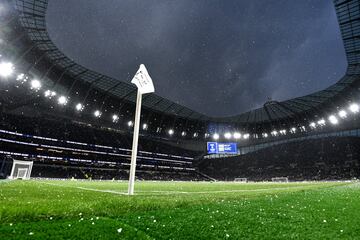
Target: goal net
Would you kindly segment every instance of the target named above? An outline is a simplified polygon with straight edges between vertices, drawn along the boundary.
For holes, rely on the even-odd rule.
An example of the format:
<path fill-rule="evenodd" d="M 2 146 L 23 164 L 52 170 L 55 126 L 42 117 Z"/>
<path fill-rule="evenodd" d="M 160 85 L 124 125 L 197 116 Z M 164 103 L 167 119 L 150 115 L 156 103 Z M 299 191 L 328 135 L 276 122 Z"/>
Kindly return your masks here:
<path fill-rule="evenodd" d="M 274 182 L 286 182 L 287 183 L 289 181 L 287 177 L 275 177 L 271 179 L 273 183 Z"/>
<path fill-rule="evenodd" d="M 13 160 L 13 164 L 10 176 L 8 177 L 11 179 L 30 179 L 33 162 L 31 161 L 27 161 Z"/>
<path fill-rule="evenodd" d="M 242 182 L 246 183 L 248 181 L 247 178 L 235 178 L 234 181 L 237 182 Z"/>

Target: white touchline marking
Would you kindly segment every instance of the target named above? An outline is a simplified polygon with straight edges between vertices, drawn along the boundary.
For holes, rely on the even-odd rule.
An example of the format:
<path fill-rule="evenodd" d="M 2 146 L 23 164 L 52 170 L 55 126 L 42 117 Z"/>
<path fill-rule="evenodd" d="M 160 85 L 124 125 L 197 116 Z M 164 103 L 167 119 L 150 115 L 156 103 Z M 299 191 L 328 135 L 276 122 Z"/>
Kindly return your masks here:
<path fill-rule="evenodd" d="M 251 189 L 231 190 L 226 190 L 206 191 L 191 192 L 181 191 L 137 191 L 135 192 L 142 193 L 144 194 L 135 194 L 138 195 L 150 195 L 145 193 L 153 193 L 170 195 L 175 194 L 203 194 L 222 193 L 226 193 L 247 192 L 267 191 L 278 190 L 285 190 L 297 188 L 302 188 L 305 186 L 295 186 L 293 187 L 272 188 Z M 58 184 L 46 182 L 40 182 L 45 184 L 63 187 L 72 188 L 90 191 L 109 193 L 120 195 L 129 195 L 125 192 L 120 192 L 112 190 L 104 190 L 91 188 L 75 186 L 69 186 Z"/>
<path fill-rule="evenodd" d="M 67 186 L 59 184 L 44 182 L 40 182 L 42 183 L 50 185 L 58 186 L 61 187 L 72 188 L 84 190 L 100 192 L 110 193 L 115 194 L 122 195 L 126 195 L 128 194 L 124 192 L 120 192 L 111 190 L 105 190 L 90 188 L 83 187 L 71 186 Z"/>

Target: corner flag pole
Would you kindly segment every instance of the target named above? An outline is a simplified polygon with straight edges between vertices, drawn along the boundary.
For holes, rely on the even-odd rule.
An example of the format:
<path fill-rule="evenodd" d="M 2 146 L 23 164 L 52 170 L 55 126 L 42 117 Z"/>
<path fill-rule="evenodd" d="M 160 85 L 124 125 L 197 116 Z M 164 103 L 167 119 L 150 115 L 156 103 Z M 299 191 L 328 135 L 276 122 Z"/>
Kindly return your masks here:
<path fill-rule="evenodd" d="M 139 129 L 140 123 L 141 109 L 142 95 L 138 89 L 137 94 L 137 99 L 136 106 L 135 119 L 133 137 L 132 150 L 131 161 L 130 174 L 129 179 L 128 194 L 133 196 L 134 192 L 134 185 L 135 177 L 136 163 L 137 153 L 138 143 Z"/>
<path fill-rule="evenodd" d="M 135 174 L 136 170 L 136 164 L 138 144 L 139 132 L 140 123 L 142 95 L 148 93 L 155 92 L 152 80 L 147 71 L 146 67 L 142 63 L 137 72 L 131 82 L 136 85 L 138 89 L 137 94 L 136 108 L 135 117 L 133 137 L 132 150 L 130 170 L 129 179 L 128 191 L 128 195 L 133 195 L 134 193 Z"/>

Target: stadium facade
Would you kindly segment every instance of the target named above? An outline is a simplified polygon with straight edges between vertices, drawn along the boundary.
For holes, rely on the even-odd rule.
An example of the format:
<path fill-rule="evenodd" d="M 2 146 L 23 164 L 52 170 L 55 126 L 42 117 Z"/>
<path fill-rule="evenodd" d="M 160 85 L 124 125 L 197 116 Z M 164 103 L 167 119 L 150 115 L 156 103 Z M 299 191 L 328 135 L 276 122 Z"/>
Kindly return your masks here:
<path fill-rule="evenodd" d="M 65 169 L 73 174 L 84 175 L 84 171 L 96 168 L 98 172 L 110 168 L 119 176 L 119 169 L 128 167 L 131 137 L 136 98 L 136 87 L 132 85 L 95 72 L 76 63 L 61 52 L 49 37 L 45 19 L 48 0 L 7 0 L 2 2 L 0 42 L 2 70 L 7 70 L 8 74 L 1 75 L 1 111 L 2 115 L 1 134 L 1 155 L 5 158 L 35 158 L 34 170 L 43 173 L 42 168 Z M 147 94 L 143 100 L 142 126 L 140 143 L 141 149 L 139 168 L 145 175 L 153 170 L 165 172 L 180 173 L 185 177 L 207 178 L 197 170 L 203 170 L 210 175 L 215 173 L 210 169 L 227 169 L 224 156 L 214 155 L 210 158 L 206 156 L 206 142 L 211 141 L 237 142 L 239 156 L 231 158 L 233 168 L 242 168 L 236 164 L 243 158 L 251 159 L 245 169 L 258 168 L 268 169 L 275 160 L 270 158 L 267 163 L 259 163 L 262 167 L 251 166 L 252 159 L 266 158 L 272 153 L 294 148 L 294 144 L 305 146 L 303 150 L 305 153 L 315 141 L 324 143 L 321 157 L 328 156 L 327 146 L 335 142 L 348 158 L 346 164 L 352 169 L 358 169 L 345 176 L 346 178 L 359 176 L 359 164 L 356 141 L 349 141 L 360 136 L 359 116 L 360 96 L 360 0 L 335 0 L 334 5 L 337 15 L 348 63 L 346 74 L 336 83 L 321 91 L 304 96 L 280 102 L 276 101 L 269 101 L 261 108 L 230 117 L 216 118 L 197 112 L 154 94 Z M 236 171 L 230 177 L 242 177 L 247 173 Z M 297 168 L 301 163 L 298 158 L 292 168 Z M 322 159 L 318 165 L 328 165 L 327 160 Z M 260 179 L 264 172 L 260 172 L 253 178 Z M 302 173 L 294 173 L 295 178 L 301 179 Z M 6 169 L 5 159 L 1 168 Z M 312 149 L 313 153 L 319 153 L 318 149 Z M 280 159 L 289 157 L 278 155 Z M 77 166 L 81 166 L 83 170 L 79 171 Z M 341 164 L 335 168 L 344 168 Z M 277 175 L 286 173 L 280 171 Z M 63 175 L 57 177 L 69 177 Z"/>

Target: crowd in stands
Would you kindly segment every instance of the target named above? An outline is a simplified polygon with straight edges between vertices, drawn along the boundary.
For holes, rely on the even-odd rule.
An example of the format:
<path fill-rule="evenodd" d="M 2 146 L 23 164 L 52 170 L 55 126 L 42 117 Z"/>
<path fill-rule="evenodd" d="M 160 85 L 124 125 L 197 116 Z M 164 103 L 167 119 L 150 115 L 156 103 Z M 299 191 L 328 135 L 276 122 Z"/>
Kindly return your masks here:
<path fill-rule="evenodd" d="M 118 147 L 131 149 L 132 141 L 132 135 L 125 131 L 120 131 L 116 129 L 104 128 L 100 126 L 91 125 L 67 119 L 56 118 L 30 117 L 6 114 L 1 114 L 0 119 L 0 129 L 13 131 L 26 134 L 58 139 L 66 141 L 74 141 L 86 143 Z M 161 139 L 157 139 L 140 134 L 138 150 L 156 152 L 186 156 L 193 156 L 199 153 L 189 151 L 185 151 L 179 146 L 166 144 L 166 141 Z"/>
<path fill-rule="evenodd" d="M 31 176 L 34 178 L 43 178 L 76 179 L 109 180 L 129 180 L 129 170 L 127 169 L 96 167 L 77 166 L 59 165 L 51 164 L 53 165 L 45 164 L 35 164 L 33 168 Z M 163 170 L 137 170 L 136 175 L 136 179 L 141 180 L 175 181 L 203 181 L 208 179 L 194 171 L 185 171 Z"/>
<path fill-rule="evenodd" d="M 68 179 L 100 180 L 129 180 L 129 166 L 115 166 L 117 165 L 108 166 L 94 163 L 90 164 L 82 163 L 67 163 L 62 161 L 48 162 L 41 160 L 39 161 L 32 158 L 26 158 L 17 156 L 16 159 L 26 161 L 33 161 L 34 163 L 32 168 L 31 177 L 34 178 Z M 138 167 L 136 173 L 136 180 L 179 181 L 205 181 L 210 179 L 194 170 L 172 169 L 162 169 L 155 166 L 144 168 Z M 10 174 L 13 161 L 13 157 L 2 157 L 0 160 L 0 179 L 6 178 Z"/>
<path fill-rule="evenodd" d="M 339 180 L 360 178 L 360 139 L 356 137 L 329 137 L 331 138 L 316 139 L 299 142 L 287 143 L 266 148 L 254 152 L 239 156 L 215 159 L 203 159 L 198 166 L 200 171 L 210 176 L 220 180 L 233 180 L 236 178 L 248 178 L 248 180 L 257 181 L 270 180 L 274 177 L 287 177 L 291 180 L 295 181 L 310 180 Z"/>
<path fill-rule="evenodd" d="M 2 114 L 0 124 L 0 155 L 7 155 L 14 159 L 25 157 L 34 160 L 33 177 L 71 178 L 116 179 L 126 179 L 130 161 L 132 135 L 124 131 L 99 127 L 63 119 L 38 118 L 12 115 Z M 141 179 L 166 180 L 196 180 L 203 179 L 196 174 L 192 165 L 193 157 L 198 153 L 185 150 L 180 147 L 167 144 L 165 140 L 153 139 L 146 136 L 140 136 L 137 168 L 142 174 L 137 176 Z"/>
<path fill-rule="evenodd" d="M 265 181 L 275 177 L 287 177 L 291 181 L 314 180 L 338 180 L 360 178 L 360 137 L 328 137 L 287 143 L 276 145 L 243 155 L 232 157 L 197 160 L 196 168 L 199 172 L 194 169 L 193 159 L 203 153 L 186 151 L 180 146 L 173 146 L 164 141 L 144 136 L 140 137 L 139 150 L 148 152 L 139 153 L 137 178 L 147 180 L 208 180 L 207 175 L 215 179 L 232 181 L 236 178 L 246 178 L 251 181 Z M 129 153 L 126 149 L 131 149 L 131 135 L 125 132 L 88 125 L 69 120 L 59 119 L 31 118 L 29 117 L 1 114 L 0 129 L 22 133 L 26 135 L 19 135 L 0 132 L 1 151 L 24 153 L 34 160 L 33 177 L 60 178 L 101 179 L 128 179 Z M 33 138 L 33 135 L 56 139 L 60 141 L 53 141 L 45 139 Z M 0 177 L 4 177 L 5 167 L 0 162 Z M 83 145 L 71 143 L 65 141 L 73 141 L 87 143 Z M 95 145 L 109 146 L 104 148 Z M 126 150 L 116 149 L 120 147 Z"/>

